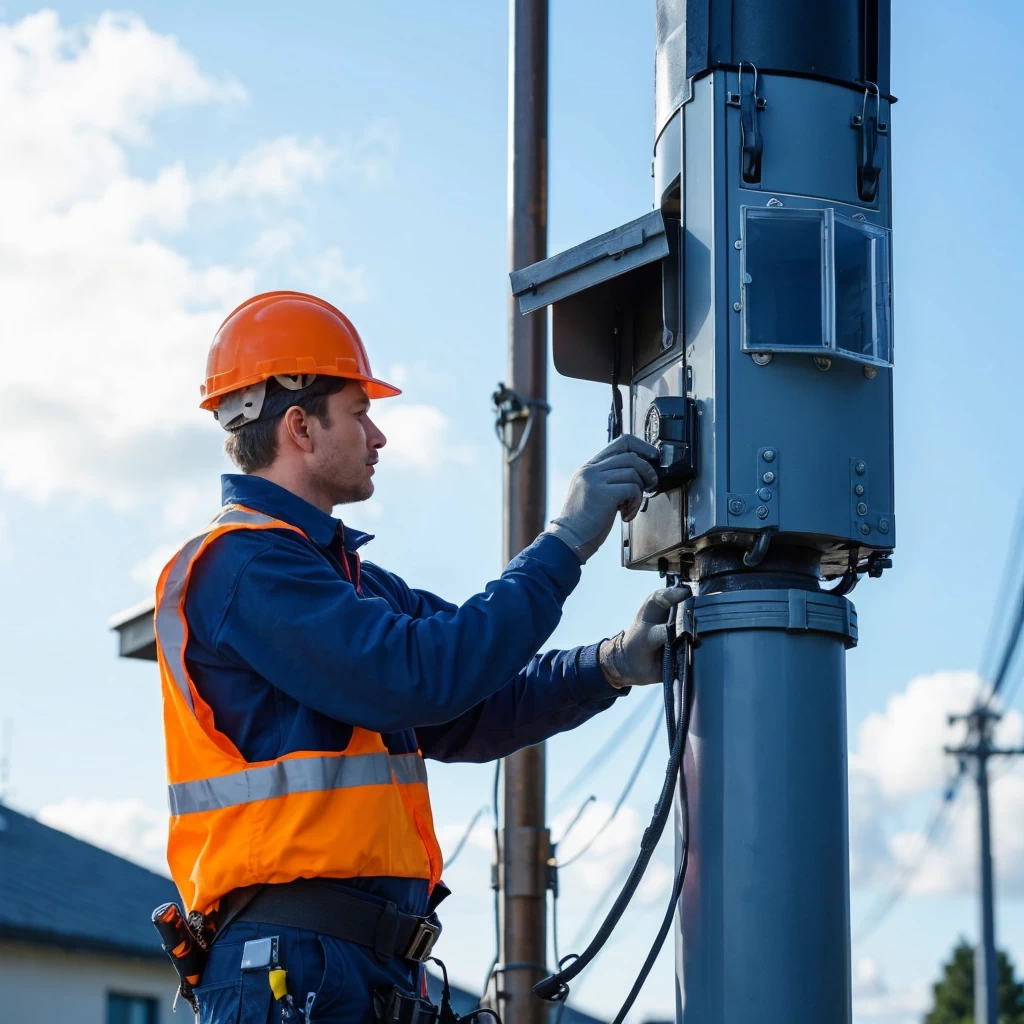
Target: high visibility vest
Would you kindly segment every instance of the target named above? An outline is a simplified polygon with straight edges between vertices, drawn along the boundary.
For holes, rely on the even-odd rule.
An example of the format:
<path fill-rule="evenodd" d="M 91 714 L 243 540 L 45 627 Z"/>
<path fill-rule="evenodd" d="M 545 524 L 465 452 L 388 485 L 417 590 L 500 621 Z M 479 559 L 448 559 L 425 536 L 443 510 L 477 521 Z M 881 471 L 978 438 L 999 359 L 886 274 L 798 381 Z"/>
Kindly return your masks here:
<path fill-rule="evenodd" d="M 286 529 L 307 536 L 294 526 L 243 506 L 226 506 L 208 526 L 188 540 L 162 571 L 156 590 L 155 632 L 162 691 L 170 813 L 168 863 L 187 910 L 212 911 L 222 896 L 239 887 L 317 877 L 347 878 L 385 876 L 426 879 L 432 887 L 439 880 L 442 858 L 434 830 L 422 753 L 390 755 L 380 734 L 354 726 L 346 750 L 295 751 L 268 761 L 248 762 L 225 734 L 216 728 L 212 708 L 203 700 L 189 675 L 184 656 L 188 627 L 185 616 L 185 599 L 191 571 L 210 543 L 228 531 L 243 529 Z M 296 669 L 301 672 L 302 651 L 295 651 Z"/>

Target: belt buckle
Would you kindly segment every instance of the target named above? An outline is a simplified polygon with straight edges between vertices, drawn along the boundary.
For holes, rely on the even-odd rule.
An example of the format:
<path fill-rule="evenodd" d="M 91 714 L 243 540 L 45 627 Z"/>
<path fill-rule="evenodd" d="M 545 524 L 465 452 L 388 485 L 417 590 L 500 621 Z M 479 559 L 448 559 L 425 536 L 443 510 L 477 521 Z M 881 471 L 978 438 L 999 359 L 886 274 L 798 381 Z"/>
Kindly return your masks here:
<path fill-rule="evenodd" d="M 406 959 L 422 962 L 428 958 L 441 932 L 440 927 L 423 920 L 418 925 L 403 956 Z"/>

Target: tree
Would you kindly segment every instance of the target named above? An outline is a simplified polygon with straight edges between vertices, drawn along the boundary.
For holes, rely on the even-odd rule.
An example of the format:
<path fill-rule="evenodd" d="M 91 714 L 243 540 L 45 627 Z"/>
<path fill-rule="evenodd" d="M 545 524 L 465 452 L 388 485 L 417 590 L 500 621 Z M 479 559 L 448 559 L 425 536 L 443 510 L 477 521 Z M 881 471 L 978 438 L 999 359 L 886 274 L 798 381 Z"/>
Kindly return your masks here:
<path fill-rule="evenodd" d="M 961 937 L 949 962 L 944 965 L 942 979 L 933 986 L 934 1002 L 932 1010 L 925 1016 L 923 1024 L 974 1024 L 974 948 Z M 1024 983 L 1016 981 L 1013 962 L 1001 950 L 997 955 L 997 964 L 999 1024 L 1024 1024 Z"/>

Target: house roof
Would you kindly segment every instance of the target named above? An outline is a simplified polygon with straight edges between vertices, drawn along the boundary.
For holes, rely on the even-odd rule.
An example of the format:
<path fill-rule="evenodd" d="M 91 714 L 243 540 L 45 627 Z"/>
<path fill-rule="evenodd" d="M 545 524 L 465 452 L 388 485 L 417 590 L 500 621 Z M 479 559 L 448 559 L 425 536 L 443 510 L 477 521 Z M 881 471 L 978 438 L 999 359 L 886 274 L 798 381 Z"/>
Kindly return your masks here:
<path fill-rule="evenodd" d="M 76 949 L 91 949 L 138 957 L 164 958 L 158 936 L 151 922 L 151 911 L 160 904 L 179 898 L 172 880 L 0 805 L 0 938 L 25 940 Z"/>
<path fill-rule="evenodd" d="M 179 898 L 171 880 L 0 804 L 0 939 L 11 939 L 161 960 L 166 956 L 150 919 L 153 908 Z M 452 984 L 452 1001 L 455 1012 L 463 1016 L 478 1006 L 478 996 Z M 603 1024 L 600 1020 L 566 1005 L 559 1024 Z M 441 979 L 428 971 L 428 989 L 433 1000 L 439 1004 L 441 996 Z"/>

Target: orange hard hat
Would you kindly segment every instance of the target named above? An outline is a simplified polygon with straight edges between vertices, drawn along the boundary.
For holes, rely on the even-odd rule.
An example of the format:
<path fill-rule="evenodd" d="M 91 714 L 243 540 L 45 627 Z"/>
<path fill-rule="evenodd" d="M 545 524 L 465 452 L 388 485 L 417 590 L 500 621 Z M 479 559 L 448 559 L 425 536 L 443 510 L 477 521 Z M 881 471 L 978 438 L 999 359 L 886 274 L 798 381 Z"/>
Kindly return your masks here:
<path fill-rule="evenodd" d="M 222 323 L 215 336 L 208 355 L 205 384 L 200 387 L 203 410 L 217 410 L 222 396 L 278 376 L 304 378 L 319 375 L 338 377 L 359 381 L 370 399 L 395 396 L 401 393 L 399 389 L 373 377 L 366 351 L 358 333 L 349 319 L 330 303 L 308 294 L 291 291 L 275 291 L 257 295 L 238 306 Z"/>

